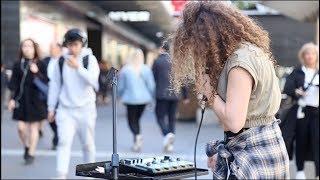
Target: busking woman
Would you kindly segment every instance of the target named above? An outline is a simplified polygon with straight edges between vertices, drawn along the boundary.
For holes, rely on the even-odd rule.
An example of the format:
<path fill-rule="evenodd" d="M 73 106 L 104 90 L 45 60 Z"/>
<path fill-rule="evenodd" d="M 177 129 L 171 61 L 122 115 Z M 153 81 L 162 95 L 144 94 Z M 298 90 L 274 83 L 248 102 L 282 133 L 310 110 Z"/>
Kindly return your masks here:
<path fill-rule="evenodd" d="M 39 48 L 37 43 L 31 39 L 27 39 L 22 41 L 20 45 L 19 56 L 19 60 L 14 64 L 13 68 L 12 77 L 9 83 L 9 88 L 11 91 L 11 98 L 8 104 L 8 109 L 13 112 L 13 119 L 17 121 L 17 126 L 20 139 L 25 148 L 24 157 L 26 164 L 30 164 L 34 162 L 34 158 L 35 152 L 39 137 L 39 132 L 40 122 L 47 118 L 47 110 L 45 96 L 41 90 L 36 86 L 35 79 L 41 80 L 44 84 L 48 82 L 47 74 L 45 64 L 40 60 L 39 53 Z"/>
<path fill-rule="evenodd" d="M 289 132 L 283 132 L 295 135 L 296 144 L 295 149 L 295 153 L 297 170 L 296 179 L 305 179 L 304 166 L 304 162 L 307 160 L 313 159 L 315 163 L 317 179 L 319 176 L 319 104 L 319 55 L 318 46 L 312 43 L 307 43 L 303 45 L 298 54 L 301 65 L 295 68 L 291 74 L 287 77 L 284 89 L 284 93 L 291 97 L 295 100 L 296 104 L 291 107 L 290 112 L 287 116 L 288 123 L 293 123 L 293 133 Z M 288 124 L 287 126 L 292 126 L 292 124 Z"/>
<path fill-rule="evenodd" d="M 173 37 L 173 81 L 176 91 L 191 78 L 196 86 L 196 91 L 206 96 L 208 100 L 207 105 L 214 110 L 218 117 L 223 128 L 225 137 L 224 141 L 213 141 L 209 143 L 208 164 L 212 171 L 215 179 L 282 179 L 289 178 L 289 161 L 288 156 L 278 123 L 274 116 L 280 106 L 281 94 L 274 68 L 275 62 L 272 57 L 268 33 L 259 26 L 251 19 L 232 6 L 220 1 L 190 2 L 185 6 L 180 23 Z"/>

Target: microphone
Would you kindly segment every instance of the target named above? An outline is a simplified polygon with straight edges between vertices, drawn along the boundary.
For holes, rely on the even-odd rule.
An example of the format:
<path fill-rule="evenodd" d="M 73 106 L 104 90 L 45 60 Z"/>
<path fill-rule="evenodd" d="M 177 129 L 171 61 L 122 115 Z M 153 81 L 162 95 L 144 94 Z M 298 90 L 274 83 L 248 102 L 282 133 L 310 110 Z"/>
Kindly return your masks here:
<path fill-rule="evenodd" d="M 208 99 L 205 95 L 201 94 L 198 94 L 197 99 L 199 100 L 199 104 L 202 110 L 204 110 L 206 106 L 206 104 L 208 100 Z"/>

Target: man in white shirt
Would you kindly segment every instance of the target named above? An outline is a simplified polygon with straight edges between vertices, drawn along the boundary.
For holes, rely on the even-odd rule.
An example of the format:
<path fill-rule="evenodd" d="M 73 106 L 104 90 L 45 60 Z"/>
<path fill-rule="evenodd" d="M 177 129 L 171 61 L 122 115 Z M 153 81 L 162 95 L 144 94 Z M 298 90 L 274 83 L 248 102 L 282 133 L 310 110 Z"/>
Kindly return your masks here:
<path fill-rule="evenodd" d="M 95 125 L 97 115 L 95 102 L 96 100 L 96 95 L 95 91 L 99 88 L 98 79 L 100 71 L 96 57 L 92 53 L 91 49 L 86 47 L 87 45 L 87 37 L 85 33 L 78 29 L 71 29 L 64 35 L 64 44 L 68 49 L 67 53 L 63 55 L 63 61 L 59 60 L 54 66 L 53 71 L 54 76 L 50 77 L 48 103 L 48 121 L 54 121 L 54 115 L 58 128 L 59 141 L 57 149 L 57 168 L 58 178 L 67 179 L 68 170 L 71 154 L 71 149 L 74 135 L 78 134 L 80 138 L 82 146 L 84 161 L 88 163 L 95 161 L 95 145 L 94 141 Z"/>

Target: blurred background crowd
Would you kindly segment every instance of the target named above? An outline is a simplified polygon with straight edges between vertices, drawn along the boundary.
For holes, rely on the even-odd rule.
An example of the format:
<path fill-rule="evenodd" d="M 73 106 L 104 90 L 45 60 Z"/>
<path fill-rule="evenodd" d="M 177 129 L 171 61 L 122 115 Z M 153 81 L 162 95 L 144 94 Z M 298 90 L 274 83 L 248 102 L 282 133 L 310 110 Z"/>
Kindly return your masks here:
<path fill-rule="evenodd" d="M 168 82 L 169 66 L 165 61 L 170 60 L 169 46 L 166 40 L 174 30 L 180 17 L 180 13 L 187 1 L 177 0 L 169 1 L 1 1 L 1 134 L 1 160 L 1 178 L 47 178 L 54 175 L 55 162 L 53 158 L 54 152 L 58 142 L 54 128 L 50 122 L 52 132 L 44 119 L 35 130 L 40 138 L 37 150 L 39 157 L 38 162 L 28 167 L 19 164 L 19 158 L 23 153 L 16 131 L 16 125 L 12 120 L 12 114 L 7 108 L 10 103 L 10 93 L 9 89 L 15 63 L 19 60 L 19 51 L 22 47 L 26 39 L 32 39 L 39 47 L 39 59 L 44 62 L 48 61 L 48 57 L 57 58 L 66 52 L 67 48 L 62 46 L 64 34 L 70 29 L 77 28 L 86 33 L 87 37 L 87 44 L 98 61 L 100 72 L 98 81 L 100 89 L 96 92 L 98 111 L 97 126 L 95 139 L 97 143 L 97 159 L 104 160 L 110 156 L 111 148 L 111 90 L 106 78 L 111 66 L 121 71 L 119 78 L 119 91 L 121 102 L 127 106 L 120 106 L 119 115 L 119 121 L 129 120 L 119 124 L 120 133 L 119 150 L 134 155 L 150 156 L 163 153 L 156 148 L 159 141 L 163 141 L 164 150 L 184 157 L 191 160 L 191 147 L 200 114 L 196 97 L 192 90 L 192 86 L 181 90 L 181 94 L 171 97 L 156 96 L 156 98 L 136 95 L 145 103 L 137 103 L 132 97 L 133 92 L 150 91 L 159 91 L 160 86 L 168 87 Z M 319 176 L 319 166 L 315 171 L 312 163 L 304 168 L 303 161 L 308 160 L 314 161 L 315 157 L 301 157 L 301 154 L 315 154 L 319 151 L 319 147 L 311 152 L 300 147 L 310 146 L 301 142 L 311 142 L 312 149 L 320 140 L 314 138 L 315 134 L 303 135 L 310 131 L 319 133 L 319 123 L 315 124 L 307 123 L 292 126 L 300 105 L 296 101 L 300 100 L 294 91 L 301 88 L 292 82 L 296 82 L 297 75 L 293 74 L 302 67 L 318 69 L 319 57 L 318 47 L 319 41 L 319 1 L 225 1 L 229 3 L 235 5 L 269 32 L 273 54 L 279 65 L 276 70 L 283 93 L 283 101 L 278 116 L 286 124 L 282 125 L 289 154 L 292 160 L 290 172 L 293 176 L 298 175 L 302 178 Z M 213 111 L 207 111 L 204 120 L 205 127 L 199 140 L 204 143 L 213 137 L 218 138 L 222 137 L 222 132 L 218 130 L 216 117 Z M 137 79 L 127 70 L 129 65 L 140 71 L 146 76 Z M 80 162 L 77 154 L 74 150 L 82 146 L 76 141 L 71 154 L 73 161 L 70 165 Z M 319 117 L 311 107 L 305 114 L 308 119 Z M 314 90 L 311 99 L 319 98 L 319 79 L 315 79 L 318 90 Z M 319 101 L 315 102 L 311 100 L 311 106 L 318 108 Z M 309 72 L 308 79 L 312 81 L 315 73 Z M 138 82 L 147 84 L 147 89 L 142 89 Z M 43 167 L 48 170 L 39 173 L 38 167 Z M 168 114 L 168 122 L 164 123 L 164 114 Z M 205 158 L 200 158 L 201 164 L 205 167 Z M 69 177 L 74 177 L 73 168 L 69 172 Z M 144 146 L 142 149 L 142 135 L 144 135 Z M 294 162 L 297 157 L 294 153 L 298 153 L 298 163 Z M 305 96 L 304 92 L 297 92 L 300 96 Z M 297 126 L 304 129 L 296 132 Z M 187 144 L 185 137 L 192 140 Z M 49 77 L 49 65 L 46 71 Z M 133 136 L 133 142 L 127 138 Z M 305 169 L 306 175 L 300 173 Z M 311 128 L 317 128 L 316 132 Z M 175 141 L 175 149 L 172 148 Z M 298 146 L 297 152 L 294 146 Z M 296 106 L 292 109 L 294 102 Z"/>

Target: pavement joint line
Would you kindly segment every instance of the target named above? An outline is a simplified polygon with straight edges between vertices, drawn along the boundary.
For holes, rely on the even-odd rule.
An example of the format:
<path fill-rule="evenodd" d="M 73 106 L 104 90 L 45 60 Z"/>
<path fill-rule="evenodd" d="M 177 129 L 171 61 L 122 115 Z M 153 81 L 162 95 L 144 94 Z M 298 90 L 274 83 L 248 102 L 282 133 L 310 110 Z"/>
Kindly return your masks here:
<path fill-rule="evenodd" d="M 149 157 L 160 156 L 169 155 L 175 157 L 179 157 L 183 159 L 189 160 L 193 160 L 193 154 L 184 154 L 172 153 L 168 154 L 160 153 L 143 153 L 125 152 L 118 152 L 119 156 L 124 158 L 137 157 Z M 2 149 L 1 152 L 1 156 L 20 156 L 23 154 L 23 150 L 19 149 Z M 56 156 L 56 151 L 50 150 L 36 150 L 35 155 L 38 156 Z M 96 151 L 96 158 L 105 158 L 110 156 L 111 158 L 112 152 L 110 151 Z M 82 157 L 82 151 L 80 150 L 75 150 L 71 151 L 71 157 Z M 198 155 L 196 160 L 207 160 L 207 156 L 205 155 Z"/>

